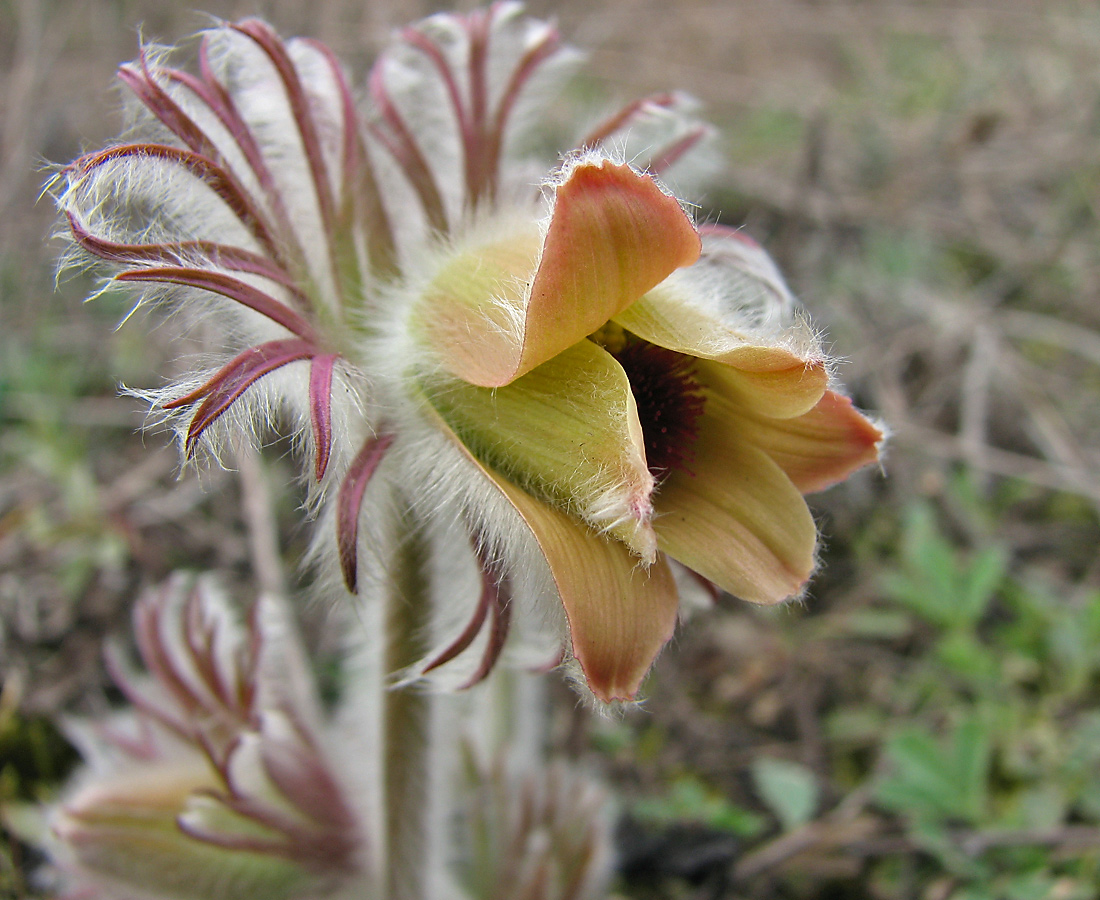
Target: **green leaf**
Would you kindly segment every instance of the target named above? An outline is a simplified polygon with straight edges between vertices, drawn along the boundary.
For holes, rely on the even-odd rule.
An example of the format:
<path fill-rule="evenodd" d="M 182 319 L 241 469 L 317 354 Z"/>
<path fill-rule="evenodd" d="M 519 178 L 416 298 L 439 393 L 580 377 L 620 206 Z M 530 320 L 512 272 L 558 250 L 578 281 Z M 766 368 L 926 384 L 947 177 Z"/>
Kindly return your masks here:
<path fill-rule="evenodd" d="M 695 776 L 686 775 L 676 779 L 663 797 L 650 797 L 639 800 L 632 806 L 632 813 L 640 820 L 660 824 L 679 822 L 693 822 L 748 838 L 758 836 L 766 826 L 765 820 L 754 812 L 737 805 L 711 789 Z"/>
<path fill-rule="evenodd" d="M 946 746 L 921 729 L 911 728 L 901 731 L 888 742 L 885 752 L 893 767 L 893 774 L 879 783 L 876 794 L 880 803 L 918 821 L 940 821 L 955 818 L 978 824 L 986 814 L 991 745 L 989 728 L 974 715 L 961 723 Z"/>
<path fill-rule="evenodd" d="M 886 640 L 895 640 L 905 637 L 913 631 L 913 620 L 910 614 L 897 610 L 873 609 L 857 609 L 843 616 L 841 624 L 845 632 L 856 637 Z"/>
<path fill-rule="evenodd" d="M 985 888 L 989 886 L 993 873 L 990 865 L 981 857 L 973 857 L 963 852 L 951 831 L 937 824 L 926 822 L 915 822 L 910 829 L 910 836 L 914 842 L 937 860 L 948 872 L 972 882 L 967 888 L 978 892 L 970 895 L 975 900 L 994 900 L 995 895 L 982 893 Z"/>
<path fill-rule="evenodd" d="M 960 724 L 955 733 L 953 743 L 952 765 L 955 782 L 960 791 L 960 811 L 971 821 L 976 822 L 981 819 L 985 811 L 991 752 L 991 741 L 988 728 L 976 717 L 971 717 Z"/>
<path fill-rule="evenodd" d="M 893 737 L 886 746 L 886 753 L 894 769 L 893 775 L 879 783 L 876 793 L 879 802 L 888 807 L 920 819 L 939 819 L 951 815 L 956 799 L 955 787 L 944 763 L 940 749 L 931 736 L 922 731 L 911 728 L 902 731 Z"/>
<path fill-rule="evenodd" d="M 968 560 L 961 557 L 952 545 L 938 530 L 933 509 L 924 503 L 913 505 L 906 513 L 901 542 L 901 571 L 887 573 L 883 580 L 883 588 L 896 601 L 906 606 L 933 624 L 946 628 L 963 628 L 975 625 L 984 615 L 989 603 L 1004 580 L 1008 564 L 1007 553 L 998 546 L 986 547 Z"/>
<path fill-rule="evenodd" d="M 877 745 L 882 738 L 886 716 L 884 712 L 876 707 L 854 705 L 849 707 L 842 707 L 829 714 L 825 721 L 826 734 L 829 740 L 837 743 L 870 744 Z"/>
<path fill-rule="evenodd" d="M 1040 830 L 1053 830 L 1064 823 L 1068 805 L 1064 790 L 1058 784 L 1051 782 L 1042 782 L 1022 792 L 1017 799 L 1019 811 L 1024 827 Z"/>
<path fill-rule="evenodd" d="M 1002 547 L 986 547 L 972 559 L 964 575 L 960 598 L 960 616 L 970 622 L 978 621 L 1006 575 L 1008 564 L 1008 556 Z"/>
<path fill-rule="evenodd" d="M 1084 893 L 1074 890 L 1074 884 L 1067 879 L 1057 878 L 1044 872 L 1031 872 L 1010 877 L 1002 881 L 1000 885 L 1003 897 L 1007 900 L 1043 900 L 1080 898 L 1096 896 L 1086 889 Z M 1078 889 L 1085 886 L 1078 884 Z"/>
<path fill-rule="evenodd" d="M 979 641 L 975 635 L 967 631 L 952 631 L 946 633 L 942 639 L 936 644 L 935 653 L 939 661 L 945 668 L 972 683 L 978 685 L 996 685 L 999 679 L 999 661 L 996 653 Z"/>
<path fill-rule="evenodd" d="M 757 791 L 763 801 L 779 820 L 784 831 L 789 831 L 810 821 L 817 810 L 820 791 L 815 775 L 811 770 L 800 764 L 784 760 L 762 757 L 753 762 L 751 770 Z"/>

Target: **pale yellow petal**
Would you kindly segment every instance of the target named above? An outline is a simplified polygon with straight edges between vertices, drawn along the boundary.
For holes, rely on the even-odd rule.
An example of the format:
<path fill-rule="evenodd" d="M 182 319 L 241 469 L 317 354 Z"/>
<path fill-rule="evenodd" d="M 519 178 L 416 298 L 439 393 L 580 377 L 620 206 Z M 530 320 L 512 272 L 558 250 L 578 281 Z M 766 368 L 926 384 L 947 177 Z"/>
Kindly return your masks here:
<path fill-rule="evenodd" d="M 515 223 L 510 235 L 460 246 L 440 269 L 421 294 L 412 315 L 412 326 L 421 333 L 429 351 L 445 371 L 470 383 L 491 386 L 507 383 L 515 377 L 523 345 L 528 294 L 538 263 L 542 240 L 537 221 Z"/>
<path fill-rule="evenodd" d="M 789 478 L 765 452 L 741 439 L 738 419 L 723 415 L 724 411 L 709 402 L 701 420 L 688 471 L 674 470 L 657 490 L 655 526 L 659 548 L 725 590 L 745 600 L 758 603 L 776 603 L 799 593 L 815 567 L 816 527 L 805 502 Z"/>
<path fill-rule="evenodd" d="M 187 900 L 233 900 L 240 897 L 274 900 L 311 895 L 317 888 L 308 870 L 298 861 L 269 854 L 233 850 L 189 837 L 178 823 L 187 806 L 218 788 L 204 759 L 183 760 L 128 766 L 123 774 L 86 782 L 57 813 L 51 825 L 56 836 L 72 855 L 72 862 L 91 876 L 116 884 L 125 896 L 175 897 Z M 254 821 L 226 810 L 227 837 L 271 842 L 279 836 Z M 99 896 L 119 896 L 115 890 Z"/>
<path fill-rule="evenodd" d="M 726 318 L 695 303 L 684 293 L 682 280 L 655 288 L 630 307 L 615 316 L 616 323 L 652 344 L 719 364 L 722 371 L 721 377 L 743 398 L 743 402 L 767 415 L 788 417 L 804 414 L 820 400 L 829 382 L 824 357 L 808 338 L 796 347 L 764 344 L 751 330 L 739 330 L 731 326 Z"/>
<path fill-rule="evenodd" d="M 698 257 L 701 242 L 694 227 L 675 199 L 663 193 L 653 179 L 626 167 L 605 161 L 577 163 L 557 188 L 550 222 L 539 252 L 528 230 L 485 245 L 464 248 L 436 275 L 419 304 L 415 319 L 445 370 L 470 383 L 490 387 L 505 385 L 589 335 L 680 267 L 692 264 Z"/>
<path fill-rule="evenodd" d="M 647 564 L 656 557 L 656 539 L 651 527 L 653 478 L 648 469 L 638 414 L 626 375 L 610 355 L 591 341 L 583 340 L 508 385 L 494 389 L 471 385 L 454 379 L 424 385 L 426 396 L 448 425 L 478 457 L 514 481 L 623 542 Z"/>

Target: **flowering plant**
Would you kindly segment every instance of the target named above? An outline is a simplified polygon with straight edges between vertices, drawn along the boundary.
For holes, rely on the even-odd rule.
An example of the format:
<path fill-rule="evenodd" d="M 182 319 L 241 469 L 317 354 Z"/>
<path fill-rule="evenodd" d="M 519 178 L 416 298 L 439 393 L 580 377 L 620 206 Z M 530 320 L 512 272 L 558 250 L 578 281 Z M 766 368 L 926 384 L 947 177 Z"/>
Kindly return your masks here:
<path fill-rule="evenodd" d="M 327 745 L 330 738 L 309 667 L 286 609 L 276 597 L 262 597 L 243 624 L 226 598 L 210 582 L 178 578 L 143 597 L 134 608 L 134 631 L 147 674 L 130 672 L 118 653 L 109 656 L 115 681 L 132 706 L 108 721 L 69 720 L 66 729 L 83 754 L 87 767 L 49 820 L 55 857 L 87 896 L 184 897 L 316 897 L 363 881 L 371 866 L 363 830 L 368 811 L 353 806 L 354 792 L 341 780 Z"/>
<path fill-rule="evenodd" d="M 635 103 L 591 131 L 536 190 L 530 158 L 535 113 L 574 59 L 551 26 L 524 18 L 517 4 L 503 3 L 466 16 L 437 15 L 403 31 L 370 71 L 366 110 L 358 108 L 344 71 L 326 48 L 310 40 L 283 41 L 256 19 L 214 28 L 201 38 L 198 76 L 170 66 L 167 51 L 151 46 L 119 75 L 136 97 L 126 142 L 84 156 L 62 172 L 61 201 L 77 251 L 113 266 L 110 283 L 134 286 L 139 303 L 160 301 L 211 326 L 215 368 L 150 395 L 157 407 L 179 414 L 186 454 L 282 410 L 313 457 L 313 484 L 331 504 L 339 565 L 352 592 L 361 584 L 360 523 L 364 494 L 377 475 L 399 492 L 410 514 L 452 545 L 462 541 L 483 575 L 483 589 L 448 597 L 424 671 L 459 657 L 488 622 L 490 635 L 464 683 L 483 678 L 502 649 L 513 610 L 538 609 L 598 699 L 630 699 L 677 621 L 677 592 L 667 556 L 744 600 L 771 603 L 799 594 L 814 567 L 816 531 L 800 493 L 823 488 L 875 459 L 882 433 L 835 388 L 824 353 L 767 254 L 738 231 L 697 225 L 658 180 L 707 134 L 671 94 Z M 640 133 L 651 139 L 645 151 L 630 146 Z"/>
<path fill-rule="evenodd" d="M 59 173 L 56 183 L 75 261 L 107 266 L 104 287 L 126 286 L 140 304 L 160 303 L 207 336 L 208 360 L 146 398 L 177 426 L 184 455 L 220 454 L 228 439 L 282 424 L 312 461 L 307 478 L 320 519 L 315 556 L 330 585 L 360 594 L 381 709 L 375 736 L 385 794 L 375 830 L 386 848 L 380 889 L 393 898 L 424 898 L 443 841 L 429 841 L 439 709 L 420 685 L 472 688 L 505 657 L 522 666 L 564 664 L 600 703 L 632 700 L 679 618 L 679 585 L 690 581 L 762 604 L 800 595 L 815 566 L 817 530 L 802 494 L 829 486 L 877 459 L 883 432 L 842 393 L 816 335 L 765 251 L 738 231 L 697 221 L 663 181 L 686 171 L 709 130 L 692 118 L 687 99 L 669 93 L 634 103 L 579 136 L 554 164 L 539 157 L 543 112 L 577 59 L 553 28 L 507 2 L 465 15 L 436 15 L 400 32 L 370 70 L 362 103 L 333 53 L 312 39 L 283 40 L 258 19 L 219 25 L 201 35 L 196 74 L 174 65 L 172 50 L 150 45 L 119 73 L 131 96 L 126 134 L 118 144 L 85 155 Z M 230 771 L 212 773 L 234 797 Z"/>
<path fill-rule="evenodd" d="M 209 579 L 179 575 L 143 596 L 134 607 L 133 630 L 144 671 L 134 670 L 115 647 L 107 656 L 114 682 L 131 704 L 107 720 L 69 718 L 63 725 L 86 763 L 60 801 L 44 817 L 14 814 L 6 823 L 49 851 L 59 869 L 66 896 L 83 900 L 171 898 L 214 900 L 244 896 L 277 900 L 381 896 L 377 811 L 363 787 L 362 761 L 372 754 L 366 728 L 347 728 L 356 700 L 354 685 L 333 713 L 322 709 L 312 673 L 286 604 L 275 596 L 262 596 L 243 620 L 233 602 Z M 463 822 L 463 861 L 456 875 L 470 897 L 530 896 L 554 900 L 589 900 L 599 894 L 609 869 L 606 800 L 603 790 L 559 764 L 538 772 L 515 771 L 515 761 L 497 754 L 489 761 L 469 742 L 462 756 L 458 812 Z"/>

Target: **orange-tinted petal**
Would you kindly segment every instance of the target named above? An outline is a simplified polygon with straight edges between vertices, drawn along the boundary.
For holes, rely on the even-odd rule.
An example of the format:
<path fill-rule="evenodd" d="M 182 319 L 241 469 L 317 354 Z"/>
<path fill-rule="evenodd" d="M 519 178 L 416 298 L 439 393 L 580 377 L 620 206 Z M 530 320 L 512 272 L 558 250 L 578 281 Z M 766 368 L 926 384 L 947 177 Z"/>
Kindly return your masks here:
<path fill-rule="evenodd" d="M 878 460 L 879 447 L 884 437 L 883 431 L 853 406 L 851 399 L 829 389 L 811 411 L 793 418 L 779 419 L 763 416 L 731 397 L 709 394 L 707 402 L 717 414 L 716 403 L 728 410 L 722 414 L 738 419 L 737 429 L 743 440 L 763 450 L 783 469 L 799 491 L 805 493 L 822 490 L 844 479 L 853 472 Z"/>
<path fill-rule="evenodd" d="M 651 177 L 606 161 L 577 163 L 556 191 L 551 219 L 536 262 L 532 255 L 531 234 L 525 233 L 484 246 L 464 249 L 434 278 L 419 306 L 418 320 L 444 369 L 472 384 L 489 387 L 505 385 L 583 339 L 667 277 L 675 269 L 695 262 L 701 243 L 693 225 L 675 199 L 663 193 Z"/>
<path fill-rule="evenodd" d="M 439 425 L 517 511 L 533 535 L 547 563 L 567 617 L 573 653 L 594 696 L 605 702 L 632 699 L 657 655 L 671 637 L 677 620 L 678 595 L 671 571 L 662 556 L 646 568 L 619 541 L 599 535 L 565 513 L 533 497 L 478 461 L 441 420 Z"/>
<path fill-rule="evenodd" d="M 602 701 L 632 700 L 657 655 L 671 637 L 677 620 L 678 595 L 672 574 L 663 556 L 646 568 L 619 542 L 599 535 L 564 514 L 520 490 L 503 479 L 495 479 L 532 530 L 549 565 L 568 619 L 573 654 L 580 664 L 589 688 Z"/>
<path fill-rule="evenodd" d="M 805 502 L 789 478 L 768 455 L 742 438 L 738 419 L 725 415 L 719 404 L 709 403 L 701 420 L 689 472 L 675 469 L 657 491 L 655 525 L 659 548 L 725 590 L 747 601 L 774 604 L 799 593 L 815 567 L 816 527 Z"/>

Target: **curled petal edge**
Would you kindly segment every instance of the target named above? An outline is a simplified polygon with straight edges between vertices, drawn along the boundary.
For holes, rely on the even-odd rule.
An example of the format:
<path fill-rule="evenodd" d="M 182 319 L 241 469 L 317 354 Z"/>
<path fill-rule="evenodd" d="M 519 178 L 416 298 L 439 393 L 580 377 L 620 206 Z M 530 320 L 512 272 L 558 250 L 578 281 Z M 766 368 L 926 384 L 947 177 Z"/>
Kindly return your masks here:
<path fill-rule="evenodd" d="M 499 387 L 509 383 L 588 336 L 665 279 L 672 271 L 697 261 L 701 245 L 695 227 L 674 198 L 664 193 L 653 179 L 618 163 L 582 161 L 570 168 L 556 189 L 553 211 L 540 250 L 533 234 L 460 253 L 442 270 L 422 299 L 420 324 L 445 369 L 466 382 L 485 387 Z"/>

